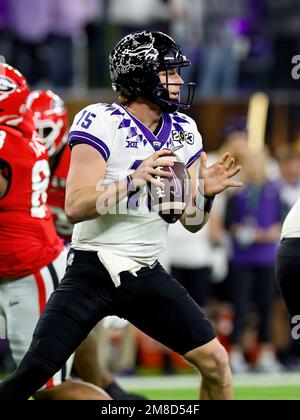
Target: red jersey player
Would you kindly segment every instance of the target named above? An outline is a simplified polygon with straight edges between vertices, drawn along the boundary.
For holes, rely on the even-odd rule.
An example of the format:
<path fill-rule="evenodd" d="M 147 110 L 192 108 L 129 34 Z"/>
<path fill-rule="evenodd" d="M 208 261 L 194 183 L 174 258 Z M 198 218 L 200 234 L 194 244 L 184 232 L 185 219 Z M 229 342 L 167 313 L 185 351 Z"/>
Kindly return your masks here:
<path fill-rule="evenodd" d="M 29 346 L 34 328 L 47 300 L 58 284 L 65 270 L 66 250 L 55 229 L 50 211 L 46 203 L 50 172 L 47 149 L 35 130 L 31 111 L 24 105 L 29 92 L 26 80 L 18 71 L 6 64 L 0 63 L 0 232 L 0 311 L 4 314 L 6 321 L 6 331 L 14 361 L 18 365 Z M 39 391 L 35 394 L 35 398 L 48 399 L 109 399 L 103 391 L 91 385 L 70 380 L 65 381 L 73 361 L 69 359 L 68 363 Z"/>

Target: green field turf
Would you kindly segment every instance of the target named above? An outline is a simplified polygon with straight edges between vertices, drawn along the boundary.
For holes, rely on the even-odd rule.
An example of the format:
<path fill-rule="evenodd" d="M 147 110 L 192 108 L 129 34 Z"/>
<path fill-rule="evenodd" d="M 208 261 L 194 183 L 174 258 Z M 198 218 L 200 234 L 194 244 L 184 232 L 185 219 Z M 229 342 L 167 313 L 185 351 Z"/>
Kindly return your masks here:
<path fill-rule="evenodd" d="M 292 386 L 261 386 L 237 387 L 235 390 L 234 400 L 300 400 L 300 386 L 296 385 Z M 197 400 L 197 391 L 194 389 L 185 388 L 183 389 L 159 389 L 155 390 L 151 389 L 137 389 L 131 390 L 137 393 L 143 394 L 152 400 Z"/>

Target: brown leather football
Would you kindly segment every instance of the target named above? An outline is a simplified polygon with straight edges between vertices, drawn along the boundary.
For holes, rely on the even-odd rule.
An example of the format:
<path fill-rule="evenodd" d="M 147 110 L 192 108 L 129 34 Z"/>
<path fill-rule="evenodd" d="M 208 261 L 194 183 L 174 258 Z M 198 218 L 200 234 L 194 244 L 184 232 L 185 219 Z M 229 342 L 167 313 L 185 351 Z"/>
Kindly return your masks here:
<path fill-rule="evenodd" d="M 191 179 L 187 168 L 183 161 L 174 153 L 173 154 L 159 158 L 166 161 L 171 160 L 175 163 L 173 167 L 163 166 L 161 170 L 172 173 L 172 177 L 169 178 L 165 177 L 155 177 L 161 179 L 166 186 L 163 188 L 158 187 L 153 184 L 148 184 L 151 210 L 152 209 L 161 216 L 160 217 L 168 223 L 174 223 L 181 217 L 185 210 L 187 204 L 191 197 Z"/>

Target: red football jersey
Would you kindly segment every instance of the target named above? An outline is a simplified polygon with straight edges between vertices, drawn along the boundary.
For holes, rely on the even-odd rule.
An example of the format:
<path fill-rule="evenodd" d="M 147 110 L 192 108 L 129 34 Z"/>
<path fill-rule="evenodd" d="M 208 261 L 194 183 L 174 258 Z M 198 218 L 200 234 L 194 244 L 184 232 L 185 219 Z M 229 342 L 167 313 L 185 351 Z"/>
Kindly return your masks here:
<path fill-rule="evenodd" d="M 49 187 L 47 192 L 48 196 L 48 203 L 51 209 L 55 223 L 58 234 L 67 241 L 70 242 L 73 229 L 73 225 L 69 222 L 66 216 L 64 211 L 65 195 L 66 181 L 70 164 L 71 153 L 68 146 L 64 146 L 63 150 L 56 156 L 52 159 L 57 159 L 51 172 Z"/>
<path fill-rule="evenodd" d="M 11 179 L 7 194 L 0 201 L 0 278 L 17 279 L 36 272 L 53 261 L 63 249 L 63 244 L 56 232 L 52 217 L 46 202 L 50 171 L 48 163 L 48 155 L 45 147 L 35 132 L 30 136 L 22 134 L 19 130 L 6 126 L 0 126 L 0 159 L 10 166 Z"/>

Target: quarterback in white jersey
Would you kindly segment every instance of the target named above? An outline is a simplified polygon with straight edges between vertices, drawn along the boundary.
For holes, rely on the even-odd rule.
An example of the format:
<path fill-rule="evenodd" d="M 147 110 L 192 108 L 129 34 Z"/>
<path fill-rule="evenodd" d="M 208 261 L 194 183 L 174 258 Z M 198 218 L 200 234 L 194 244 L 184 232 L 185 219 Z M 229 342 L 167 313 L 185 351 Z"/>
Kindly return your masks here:
<path fill-rule="evenodd" d="M 186 85 L 180 75 L 180 68 L 191 65 L 174 40 L 161 32 L 139 31 L 126 36 L 115 46 L 109 58 L 113 89 L 120 92 L 120 101 L 111 105 L 103 104 L 91 105 L 77 115 L 70 130 L 69 143 L 72 149 L 66 192 L 66 214 L 75 225 L 65 276 L 49 300 L 36 328 L 31 346 L 17 370 L 0 384 L 0 399 L 23 399 L 55 372 L 95 325 L 106 315 L 116 315 L 127 320 L 144 332 L 180 354 L 196 367 L 203 379 L 199 395 L 203 399 L 232 399 L 232 380 L 227 353 L 216 337 L 211 324 L 199 307 L 182 286 L 164 270 L 156 259 L 163 248 L 168 226 L 158 215 L 148 210 L 145 186 L 150 183 L 163 188 L 161 177 L 171 177 L 164 167 L 175 165 L 170 157 L 171 149 L 188 165 L 192 183 L 192 198 L 179 221 L 189 230 L 195 232 L 206 223 L 214 196 L 229 187 L 240 187 L 241 183 L 230 180 L 240 169 L 228 152 L 220 161 L 207 168 L 200 135 L 193 120 L 177 111 L 181 108 L 187 109 L 192 102 L 194 83 Z M 189 89 L 186 103 L 181 100 L 181 92 L 185 84 Z M 197 223 L 188 223 L 190 214 L 194 215 Z M 199 155 L 202 164 L 199 170 Z"/>
<path fill-rule="evenodd" d="M 281 236 L 281 241 L 277 252 L 276 271 L 276 276 L 279 287 L 291 317 L 291 327 L 293 330 L 292 337 L 299 342 L 300 337 L 298 333 L 299 329 L 295 324 L 299 324 L 300 316 L 300 242 L 300 197 L 298 199 L 289 212 L 284 221 Z"/>

